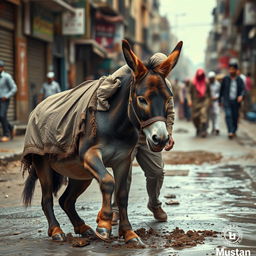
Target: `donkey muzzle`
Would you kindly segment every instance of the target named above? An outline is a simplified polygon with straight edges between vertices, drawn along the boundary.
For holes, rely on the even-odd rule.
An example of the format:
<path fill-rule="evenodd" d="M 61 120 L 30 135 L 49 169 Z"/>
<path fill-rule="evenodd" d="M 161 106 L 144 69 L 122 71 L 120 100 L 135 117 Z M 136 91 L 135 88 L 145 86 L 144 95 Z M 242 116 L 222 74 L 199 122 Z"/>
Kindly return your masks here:
<path fill-rule="evenodd" d="M 169 135 L 166 127 L 166 123 L 163 121 L 156 121 L 143 129 L 143 131 L 146 136 L 147 143 L 151 151 L 158 152 L 162 151 L 169 139 Z"/>

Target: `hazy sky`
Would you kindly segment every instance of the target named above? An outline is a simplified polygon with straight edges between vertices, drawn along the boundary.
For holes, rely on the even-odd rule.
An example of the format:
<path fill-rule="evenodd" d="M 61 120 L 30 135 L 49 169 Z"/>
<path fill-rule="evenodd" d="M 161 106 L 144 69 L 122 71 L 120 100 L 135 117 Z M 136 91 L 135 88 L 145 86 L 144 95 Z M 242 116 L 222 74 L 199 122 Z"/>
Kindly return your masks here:
<path fill-rule="evenodd" d="M 178 36 L 178 40 L 182 40 L 184 43 L 184 54 L 187 56 L 196 64 L 203 62 L 205 54 L 206 42 L 209 30 L 210 30 L 213 16 L 211 14 L 213 9 L 216 5 L 216 0 L 160 0 L 160 14 L 167 16 L 172 26 L 173 26 L 172 31 Z"/>

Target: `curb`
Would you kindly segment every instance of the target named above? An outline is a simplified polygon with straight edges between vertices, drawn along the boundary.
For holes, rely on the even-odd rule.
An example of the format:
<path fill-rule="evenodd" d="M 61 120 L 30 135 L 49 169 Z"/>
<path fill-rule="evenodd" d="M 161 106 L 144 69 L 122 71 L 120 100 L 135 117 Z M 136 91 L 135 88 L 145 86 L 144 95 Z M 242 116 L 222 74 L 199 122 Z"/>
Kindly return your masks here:
<path fill-rule="evenodd" d="M 0 163 L 1 165 L 1 161 L 6 161 L 8 162 L 20 160 L 22 153 L 23 152 L 18 152 L 20 153 L 14 153 L 2 156 L 0 156 Z"/>

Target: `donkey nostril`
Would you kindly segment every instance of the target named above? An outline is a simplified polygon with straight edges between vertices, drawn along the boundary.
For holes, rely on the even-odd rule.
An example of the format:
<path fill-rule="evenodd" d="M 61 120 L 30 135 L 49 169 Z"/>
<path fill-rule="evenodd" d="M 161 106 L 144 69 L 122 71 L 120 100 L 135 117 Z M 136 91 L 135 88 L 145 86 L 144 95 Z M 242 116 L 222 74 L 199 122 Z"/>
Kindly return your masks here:
<path fill-rule="evenodd" d="M 153 135 L 152 138 L 152 139 L 154 143 L 154 144 L 158 144 L 159 143 L 159 139 L 157 135 Z"/>

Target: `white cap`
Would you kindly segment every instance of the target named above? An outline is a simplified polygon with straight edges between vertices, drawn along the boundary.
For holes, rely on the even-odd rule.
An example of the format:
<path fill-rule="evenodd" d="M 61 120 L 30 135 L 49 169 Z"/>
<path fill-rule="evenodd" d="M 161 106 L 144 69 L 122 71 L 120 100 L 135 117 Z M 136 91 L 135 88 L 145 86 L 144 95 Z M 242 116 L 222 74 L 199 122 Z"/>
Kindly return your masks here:
<path fill-rule="evenodd" d="M 213 71 L 210 71 L 208 74 L 208 78 L 214 78 L 216 75 L 217 74 Z"/>
<path fill-rule="evenodd" d="M 54 72 L 48 72 L 47 74 L 47 78 L 54 78 L 55 75 Z"/>

